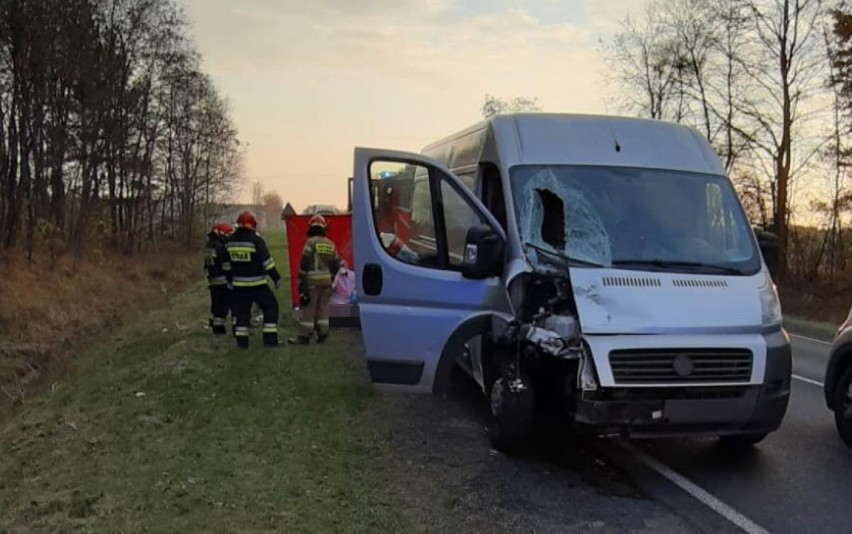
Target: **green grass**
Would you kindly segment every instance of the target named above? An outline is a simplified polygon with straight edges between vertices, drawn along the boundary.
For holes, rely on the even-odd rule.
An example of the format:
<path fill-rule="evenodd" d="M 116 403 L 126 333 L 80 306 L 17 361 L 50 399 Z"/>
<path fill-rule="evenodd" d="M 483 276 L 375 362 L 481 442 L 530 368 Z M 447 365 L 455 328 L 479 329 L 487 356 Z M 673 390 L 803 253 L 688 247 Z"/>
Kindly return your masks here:
<path fill-rule="evenodd" d="M 831 341 L 837 331 L 838 325 L 824 322 L 819 322 L 795 316 L 785 315 L 784 320 L 784 326 L 789 332 L 826 341 Z"/>
<path fill-rule="evenodd" d="M 120 331 L 115 339 L 79 355 L 68 375 L 41 396 L 29 399 L 24 407 L 0 427 L 0 532 L 63 532 L 73 530 L 115 532 L 247 532 L 270 531 L 307 532 L 364 532 L 412 530 L 414 517 L 408 515 L 398 493 L 400 470 L 390 462 L 385 439 L 388 429 L 375 408 L 382 401 L 374 394 L 361 361 L 353 353 L 356 334 L 335 331 L 325 346 L 262 348 L 258 331 L 253 332 L 250 351 L 238 351 L 230 337 L 215 338 L 204 329 L 207 316 L 207 291 L 201 284 L 173 300 L 170 307 Z M 294 333 L 286 281 L 278 293 L 282 311 L 282 340 Z M 267 235 L 282 274 L 288 271 L 282 233 Z"/>

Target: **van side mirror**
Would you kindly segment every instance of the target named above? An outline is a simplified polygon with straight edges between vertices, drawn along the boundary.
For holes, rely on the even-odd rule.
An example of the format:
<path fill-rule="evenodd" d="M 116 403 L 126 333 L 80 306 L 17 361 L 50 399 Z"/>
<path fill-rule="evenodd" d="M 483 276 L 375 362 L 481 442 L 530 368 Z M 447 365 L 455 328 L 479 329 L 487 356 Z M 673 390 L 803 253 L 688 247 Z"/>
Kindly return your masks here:
<path fill-rule="evenodd" d="M 462 274 L 465 278 L 474 279 L 482 279 L 502 275 L 505 252 L 505 241 L 488 225 L 478 225 L 469 229 L 467 234 L 462 265 Z"/>
<path fill-rule="evenodd" d="M 777 277 L 779 269 L 780 255 L 780 241 L 777 235 L 773 233 L 764 231 L 756 232 L 759 247 L 771 276 L 773 279 Z"/>

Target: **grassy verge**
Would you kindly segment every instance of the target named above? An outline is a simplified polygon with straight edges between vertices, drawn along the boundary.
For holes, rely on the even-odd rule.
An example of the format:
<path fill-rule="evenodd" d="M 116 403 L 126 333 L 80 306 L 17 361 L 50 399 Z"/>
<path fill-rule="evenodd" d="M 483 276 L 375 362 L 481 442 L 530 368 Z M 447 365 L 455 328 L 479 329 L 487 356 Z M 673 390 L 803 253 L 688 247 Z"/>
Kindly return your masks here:
<path fill-rule="evenodd" d="M 213 338 L 206 330 L 207 292 L 200 284 L 143 320 L 122 329 L 115 339 L 86 351 L 75 360 L 69 373 L 46 394 L 30 400 L 0 430 L 0 532 L 52 531 L 257 532 L 403 531 L 413 529 L 412 496 L 401 497 L 398 490 L 406 484 L 399 467 L 388 460 L 386 427 L 375 407 L 378 403 L 359 359 L 352 354 L 358 334 L 337 331 L 324 346 L 263 348 L 255 331 L 250 351 L 237 351 L 231 338 Z M 285 287 L 277 295 L 282 306 L 283 338 L 293 333 Z M 286 274 L 284 246 L 272 246 L 279 265 Z M 280 233 L 267 237 L 273 245 L 284 241 Z M 413 507 L 429 508 L 427 499 Z"/>
<path fill-rule="evenodd" d="M 831 341 L 837 329 L 838 325 L 831 323 L 814 321 L 797 316 L 785 315 L 784 320 L 784 326 L 789 332 L 826 341 Z"/>
<path fill-rule="evenodd" d="M 8 251 L 0 254 L 3 270 L 0 284 L 0 419 L 15 406 L 41 391 L 56 378 L 63 375 L 67 362 L 88 345 L 110 338 L 121 325 L 139 318 L 147 311 L 167 305 L 170 296 L 184 290 L 200 273 L 200 252 L 183 250 L 174 246 L 164 246 L 157 250 L 153 250 L 130 257 L 108 250 L 92 249 L 79 259 L 68 253 L 53 260 L 46 251 L 38 251 L 29 263 L 25 254 Z"/>

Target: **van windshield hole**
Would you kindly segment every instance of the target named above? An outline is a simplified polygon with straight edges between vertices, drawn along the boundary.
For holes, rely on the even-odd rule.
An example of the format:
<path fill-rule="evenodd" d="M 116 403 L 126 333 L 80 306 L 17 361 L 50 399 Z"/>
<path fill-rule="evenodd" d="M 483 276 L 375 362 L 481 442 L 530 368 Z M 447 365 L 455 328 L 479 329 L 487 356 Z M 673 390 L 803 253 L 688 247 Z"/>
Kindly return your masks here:
<path fill-rule="evenodd" d="M 543 213 L 541 231 L 542 240 L 548 244 L 559 250 L 565 250 L 564 204 L 561 198 L 549 190 L 541 189 L 536 190 L 542 205 Z"/>

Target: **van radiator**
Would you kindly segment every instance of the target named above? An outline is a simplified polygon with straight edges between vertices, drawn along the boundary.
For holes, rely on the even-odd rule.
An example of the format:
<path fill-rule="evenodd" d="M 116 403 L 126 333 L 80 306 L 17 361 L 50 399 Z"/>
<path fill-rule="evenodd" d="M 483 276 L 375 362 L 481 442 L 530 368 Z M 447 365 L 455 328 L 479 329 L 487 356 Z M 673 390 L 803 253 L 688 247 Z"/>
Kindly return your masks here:
<path fill-rule="evenodd" d="M 609 359 L 615 382 L 622 384 L 652 384 L 671 383 L 688 384 L 711 383 L 747 383 L 751 380 L 753 355 L 749 349 L 698 349 L 689 349 L 643 349 L 615 350 L 610 352 Z"/>

